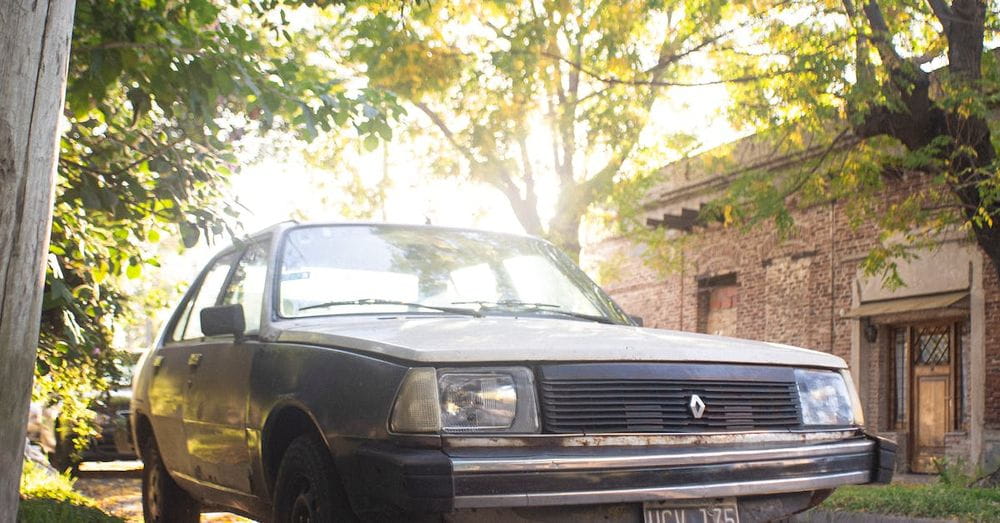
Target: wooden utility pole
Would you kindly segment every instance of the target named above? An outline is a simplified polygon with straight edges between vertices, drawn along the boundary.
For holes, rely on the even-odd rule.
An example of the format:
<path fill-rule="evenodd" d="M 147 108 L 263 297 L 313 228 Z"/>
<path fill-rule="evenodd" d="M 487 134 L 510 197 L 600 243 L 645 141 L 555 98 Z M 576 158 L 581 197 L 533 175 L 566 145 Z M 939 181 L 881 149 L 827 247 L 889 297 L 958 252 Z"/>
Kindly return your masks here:
<path fill-rule="evenodd" d="M 26 422 L 37 344 L 44 276 L 44 268 L 50 232 L 59 120 L 63 107 L 75 0 L 0 0 L 0 522 L 16 521 L 19 480 L 22 467 Z"/>

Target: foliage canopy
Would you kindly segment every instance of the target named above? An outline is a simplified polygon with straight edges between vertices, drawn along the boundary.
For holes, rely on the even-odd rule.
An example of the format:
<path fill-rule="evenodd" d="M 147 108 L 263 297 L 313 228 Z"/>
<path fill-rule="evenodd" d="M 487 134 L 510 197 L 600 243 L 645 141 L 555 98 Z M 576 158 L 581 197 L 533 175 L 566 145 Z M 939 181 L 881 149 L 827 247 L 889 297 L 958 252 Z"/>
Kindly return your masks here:
<path fill-rule="evenodd" d="M 746 24 L 707 52 L 720 78 L 742 79 L 728 84 L 731 97 L 730 122 L 755 135 L 754 140 L 771 148 L 771 156 L 797 159 L 790 169 L 750 169 L 732 164 L 713 167 L 728 172 L 743 171 L 702 218 L 748 228 L 770 220 L 782 235 L 793 233 L 795 209 L 835 200 L 846 201 L 852 223 L 874 222 L 881 232 L 863 266 L 871 274 L 881 274 L 888 285 L 900 285 L 895 260 L 912 256 L 918 249 L 933 244 L 938 233 L 959 229 L 968 231 L 1000 272 L 1000 173 L 997 105 L 1000 100 L 1000 64 L 997 53 L 986 48 L 1000 38 L 1000 3 L 981 0 L 828 0 L 819 2 L 778 0 L 740 3 L 732 13 Z M 900 201 L 885 201 L 887 179 L 904 175 L 920 176 L 927 182 Z M 669 241 L 645 231 L 633 204 L 626 228 L 670 254 Z M 620 188 L 619 201 L 635 197 L 635 189 Z"/>
<path fill-rule="evenodd" d="M 309 58 L 309 50 L 289 34 L 287 12 L 301 2 L 266 0 L 77 0 L 66 97 L 65 128 L 60 145 L 55 204 L 37 366 L 37 394 L 50 401 L 63 400 L 65 413 L 76 422 L 84 421 L 87 397 L 78 390 L 115 378 L 125 365 L 110 348 L 113 327 L 127 312 L 122 284 L 158 264 L 155 253 L 159 241 L 193 246 L 198 240 L 233 231 L 230 219 L 238 210 L 223 197 L 229 175 L 237 168 L 235 154 L 243 137 L 279 129 L 308 141 L 321 132 L 352 125 L 363 136 L 376 136 L 397 108 L 392 98 L 370 89 L 349 89 L 341 76 Z"/>
<path fill-rule="evenodd" d="M 666 96 L 671 86 L 690 85 L 700 68 L 690 59 L 730 30 L 723 25 L 733 9 L 727 1 L 687 0 L 616 2 L 523 1 L 475 2 L 444 1 L 411 5 L 393 10 L 354 9 L 352 14 L 356 19 L 343 55 L 363 69 L 372 86 L 391 92 L 418 116 L 412 126 L 430 125 L 439 143 L 427 151 L 433 170 L 440 175 L 463 177 L 492 186 L 503 194 L 526 232 L 547 236 L 575 255 L 579 250 L 579 225 L 589 206 L 606 198 L 626 164 L 642 154 L 641 136 L 649 121 L 654 103 Z M 661 149 L 689 139 L 683 133 L 663 138 L 656 146 Z M 546 191 L 553 192 L 554 214 L 544 213 Z"/>

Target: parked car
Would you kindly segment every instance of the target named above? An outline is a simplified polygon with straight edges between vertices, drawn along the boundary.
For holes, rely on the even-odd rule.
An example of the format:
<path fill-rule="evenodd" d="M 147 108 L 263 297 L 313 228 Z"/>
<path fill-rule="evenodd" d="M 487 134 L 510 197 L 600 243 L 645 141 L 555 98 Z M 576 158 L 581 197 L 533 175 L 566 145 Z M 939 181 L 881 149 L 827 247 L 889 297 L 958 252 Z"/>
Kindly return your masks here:
<path fill-rule="evenodd" d="M 864 432 L 862 410 L 845 362 L 840 357 L 783 345 L 638 327 L 606 294 L 553 245 L 532 237 L 426 226 L 286 223 L 225 249 L 211 260 L 178 305 L 154 349 L 143 357 L 133 385 L 132 424 L 144 463 L 143 506 L 146 521 L 196 521 L 199 509 L 219 508 L 272 521 L 443 520 L 760 521 L 781 518 L 816 505 L 838 486 L 890 481 L 896 446 Z"/>
<path fill-rule="evenodd" d="M 49 405 L 39 402 L 31 402 L 27 427 L 27 437 L 30 442 L 37 445 L 46 455 L 50 464 L 59 471 L 76 470 L 82 462 L 91 461 L 137 460 L 137 455 L 132 443 L 129 412 L 132 391 L 129 382 L 130 371 L 110 390 L 93 396 L 90 408 L 96 412 L 94 420 L 99 435 L 90 439 L 82 451 L 78 452 L 72 435 L 67 435 L 60 429 L 62 408 L 60 403 Z"/>

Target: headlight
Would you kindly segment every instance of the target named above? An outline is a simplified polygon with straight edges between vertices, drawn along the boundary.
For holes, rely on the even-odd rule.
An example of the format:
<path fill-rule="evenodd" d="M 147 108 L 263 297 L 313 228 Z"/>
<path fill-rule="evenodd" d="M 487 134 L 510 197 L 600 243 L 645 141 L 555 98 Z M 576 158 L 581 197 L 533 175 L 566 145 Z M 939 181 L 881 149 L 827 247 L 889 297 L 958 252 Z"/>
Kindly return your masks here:
<path fill-rule="evenodd" d="M 500 430 L 510 428 L 515 418 L 517 403 L 516 387 L 513 376 L 506 374 L 464 373 L 444 373 L 439 375 L 439 393 L 441 412 L 442 430 L 449 432 L 459 432 L 471 430 Z"/>
<path fill-rule="evenodd" d="M 801 408 L 803 425 L 812 425 L 842 426 L 854 424 L 855 419 L 853 412 L 853 403 L 842 374 L 834 371 L 820 371 L 797 369 L 795 373 Z"/>
<path fill-rule="evenodd" d="M 864 425 L 865 421 L 860 398 L 849 370 L 843 369 L 845 370 L 841 370 L 841 374 L 847 387 L 848 393 L 851 399 L 853 407 L 854 423 L 856 425 Z"/>
<path fill-rule="evenodd" d="M 424 433 L 433 432 L 461 433 L 478 432 L 535 433 L 539 427 L 533 379 L 530 369 L 519 367 L 503 367 L 483 369 L 444 369 L 416 368 L 409 371 L 401 387 L 393 411 L 390 427 L 394 432 Z"/>

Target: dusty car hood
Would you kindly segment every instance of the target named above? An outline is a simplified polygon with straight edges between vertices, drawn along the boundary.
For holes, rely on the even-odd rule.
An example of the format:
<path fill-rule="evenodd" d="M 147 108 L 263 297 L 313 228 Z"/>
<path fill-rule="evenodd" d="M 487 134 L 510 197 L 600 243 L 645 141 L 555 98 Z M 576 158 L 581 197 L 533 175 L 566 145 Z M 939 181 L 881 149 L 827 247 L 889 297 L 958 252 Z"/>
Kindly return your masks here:
<path fill-rule="evenodd" d="M 570 320 L 530 317 L 406 317 L 346 316 L 287 321 L 272 324 L 275 330 L 266 337 L 277 341 L 321 345 L 361 351 L 419 363 L 455 363 L 553 361 L 647 361 L 670 362 L 717 362 L 847 368 L 844 360 L 830 354 L 778 344 L 675 331 Z"/>

